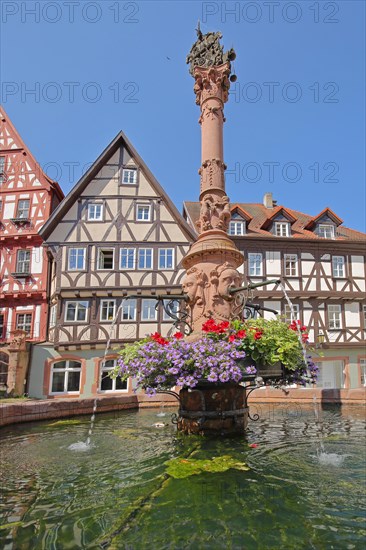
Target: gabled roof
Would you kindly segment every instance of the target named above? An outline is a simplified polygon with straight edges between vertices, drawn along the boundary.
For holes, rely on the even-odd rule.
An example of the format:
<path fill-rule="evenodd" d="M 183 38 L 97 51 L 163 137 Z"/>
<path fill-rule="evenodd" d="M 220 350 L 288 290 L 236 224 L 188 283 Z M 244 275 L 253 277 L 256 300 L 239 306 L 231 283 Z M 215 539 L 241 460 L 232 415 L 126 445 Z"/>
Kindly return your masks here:
<path fill-rule="evenodd" d="M 231 205 L 231 214 L 237 213 L 242 217 L 248 222 L 251 220 L 252 220 L 252 216 L 247 212 L 238 204 L 233 204 L 235 205 Z"/>
<path fill-rule="evenodd" d="M 246 235 L 239 237 L 240 239 L 261 238 L 279 239 L 320 240 L 324 242 L 325 239 L 320 237 L 315 233 L 306 229 L 310 221 L 314 220 L 314 217 L 287 207 L 286 211 L 296 220 L 292 225 L 291 237 L 278 237 L 261 227 L 274 213 L 273 208 L 268 208 L 260 203 L 238 203 L 232 206 L 239 206 L 252 217 L 251 221 L 247 223 L 247 230 Z M 338 227 L 335 240 L 338 241 L 350 241 L 366 242 L 366 234 L 343 226 Z M 184 212 L 194 228 L 194 222 L 199 218 L 200 212 L 200 202 L 184 202 Z"/>
<path fill-rule="evenodd" d="M 188 239 L 195 240 L 195 233 L 182 216 L 141 157 L 123 132 L 121 130 L 95 161 L 86 173 L 80 179 L 54 211 L 52 215 L 39 232 L 44 240 L 48 238 L 59 222 L 77 200 L 86 187 L 94 178 L 109 159 L 121 146 L 127 149 L 137 164 L 139 168 L 145 175 L 147 179 L 156 192 L 158 196 L 163 197 L 165 203 L 172 216 L 179 222 Z"/>
<path fill-rule="evenodd" d="M 0 105 L 0 119 L 1 125 L 6 127 L 9 133 L 18 145 L 16 148 L 8 148 L 0 144 L 0 151 L 3 153 L 14 153 L 21 148 L 27 157 L 34 166 L 40 178 L 46 186 L 50 186 L 54 191 L 60 200 L 64 199 L 64 194 L 59 184 L 48 176 L 42 169 L 18 132 L 6 112 L 2 105 Z"/>
<path fill-rule="evenodd" d="M 289 211 L 289 210 L 282 206 L 278 206 L 275 210 L 272 215 L 267 218 L 264 222 L 261 227 L 262 229 L 266 229 L 274 222 L 277 217 L 281 214 L 288 220 L 291 225 L 296 221 L 296 219 Z"/>
<path fill-rule="evenodd" d="M 337 226 L 341 225 L 344 221 L 338 217 L 330 208 L 326 207 L 326 208 L 322 210 L 319 215 L 311 219 L 305 228 L 310 230 L 311 229 L 315 226 L 318 221 L 325 215 L 329 217 Z"/>

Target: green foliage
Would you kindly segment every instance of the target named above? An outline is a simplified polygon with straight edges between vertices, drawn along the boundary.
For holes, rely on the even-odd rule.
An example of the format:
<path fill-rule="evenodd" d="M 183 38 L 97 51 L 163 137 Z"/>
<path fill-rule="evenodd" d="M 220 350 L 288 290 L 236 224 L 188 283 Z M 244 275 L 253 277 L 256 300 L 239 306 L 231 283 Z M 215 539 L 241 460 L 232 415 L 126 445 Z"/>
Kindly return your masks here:
<path fill-rule="evenodd" d="M 178 458 L 170 460 L 165 463 L 167 466 L 167 474 L 172 477 L 177 479 L 189 477 L 193 475 L 199 475 L 203 473 L 213 473 L 224 472 L 230 469 L 235 469 L 245 471 L 249 470 L 249 468 L 245 463 L 239 462 L 230 456 L 224 455 L 225 456 L 216 457 L 211 460 L 193 459 L 188 459 Z"/>
<path fill-rule="evenodd" d="M 232 325 L 235 330 L 244 330 L 246 334 L 239 349 L 243 349 L 252 359 L 262 364 L 273 365 L 280 362 L 288 369 L 293 371 L 304 365 L 304 354 L 302 346 L 299 340 L 298 333 L 290 328 L 287 324 L 278 319 L 267 320 L 262 318 L 252 319 L 245 322 L 233 321 Z"/>

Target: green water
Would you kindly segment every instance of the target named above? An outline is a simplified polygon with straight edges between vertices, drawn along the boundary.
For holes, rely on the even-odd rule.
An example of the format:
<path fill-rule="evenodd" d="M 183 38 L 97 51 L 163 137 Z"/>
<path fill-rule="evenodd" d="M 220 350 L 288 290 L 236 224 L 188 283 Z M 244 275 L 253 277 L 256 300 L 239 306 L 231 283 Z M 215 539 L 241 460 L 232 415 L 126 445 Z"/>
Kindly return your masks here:
<path fill-rule="evenodd" d="M 292 405 L 286 408 L 260 406 L 260 421 L 250 423 L 246 437 L 231 439 L 208 439 L 178 435 L 169 415 L 157 418 L 155 410 L 97 415 L 91 449 L 83 452 L 68 450 L 69 445 L 86 439 L 89 423 L 88 417 L 79 417 L 71 422 L 46 421 L 1 429 L 0 532 L 0 549 L 55 549 L 104 548 L 134 550 L 195 549 L 363 549 L 366 531 L 364 410 L 355 407 L 346 412 L 334 407 L 314 415 L 314 409 Z M 203 472 L 180 480 L 167 475 L 165 462 L 174 458 L 185 461 L 213 459 L 224 455 L 230 456 L 235 464 L 247 464 L 250 470 L 232 468 L 222 472 Z M 153 428 L 154 422 L 167 422 L 164 428 Z"/>

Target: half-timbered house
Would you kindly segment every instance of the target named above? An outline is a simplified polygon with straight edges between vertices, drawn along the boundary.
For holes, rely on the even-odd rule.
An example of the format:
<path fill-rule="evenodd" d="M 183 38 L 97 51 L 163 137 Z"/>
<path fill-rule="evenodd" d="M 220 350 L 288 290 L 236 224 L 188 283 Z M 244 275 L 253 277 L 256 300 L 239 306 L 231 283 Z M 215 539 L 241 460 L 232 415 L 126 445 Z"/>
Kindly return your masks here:
<path fill-rule="evenodd" d="M 166 334 L 172 327 L 172 320 L 161 305 L 157 309 L 155 295 L 171 295 L 180 290 L 183 273 L 181 261 L 194 238 L 194 232 L 178 211 L 125 135 L 121 131 L 62 202 L 40 232 L 46 242 L 51 265 L 49 335 L 48 342 L 34 347 L 29 393 L 38 397 L 81 397 L 131 391 L 131 386 L 111 379 L 108 374 L 118 358 L 114 345 L 140 338 L 156 331 Z"/>
<path fill-rule="evenodd" d="M 63 194 L 58 184 L 50 179 L 42 170 L 21 138 L 4 110 L 0 106 L 0 389 L 23 394 L 28 361 L 30 343 L 46 340 L 48 310 L 46 293 L 47 289 L 48 265 L 46 253 L 42 246 L 42 238 L 37 234 L 53 210 L 63 198 Z"/>
<path fill-rule="evenodd" d="M 365 276 L 366 234 L 344 227 L 341 219 L 327 207 L 315 217 L 282 206 L 277 206 L 270 193 L 266 193 L 263 204 L 243 203 L 231 205 L 232 216 L 228 232 L 244 255 L 244 262 L 241 267 L 246 283 L 257 283 L 267 280 L 279 280 L 277 284 L 257 288 L 248 295 L 250 302 L 278 311 L 288 323 L 293 315 L 308 327 L 311 345 L 320 356 L 316 359 L 321 368 L 317 386 L 324 388 L 351 388 L 366 386 L 366 280 Z M 184 207 L 184 216 L 193 228 L 199 216 L 199 203 L 187 202 Z M 284 289 L 293 305 L 293 312 L 286 298 Z M 264 317 L 272 314 L 264 312 Z"/>

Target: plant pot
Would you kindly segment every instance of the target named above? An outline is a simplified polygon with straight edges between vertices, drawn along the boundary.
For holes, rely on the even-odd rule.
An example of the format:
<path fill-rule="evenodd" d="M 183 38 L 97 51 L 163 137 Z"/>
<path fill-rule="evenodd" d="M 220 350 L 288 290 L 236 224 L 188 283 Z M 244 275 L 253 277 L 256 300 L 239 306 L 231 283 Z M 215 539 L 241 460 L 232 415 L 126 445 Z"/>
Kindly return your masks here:
<path fill-rule="evenodd" d="M 180 392 L 180 404 L 178 426 L 178 430 L 188 434 L 206 435 L 211 434 L 223 436 L 228 435 L 243 434 L 246 428 L 248 419 L 248 408 L 246 405 L 246 391 L 245 387 L 235 383 L 215 383 L 203 380 L 193 389 L 182 389 Z"/>
<path fill-rule="evenodd" d="M 247 357 L 238 361 L 238 365 L 243 369 L 248 366 L 254 365 L 256 367 L 257 371 L 256 375 L 254 375 L 254 378 L 259 377 L 263 378 L 264 381 L 270 379 L 275 381 L 284 378 L 284 368 L 281 362 L 276 362 L 278 363 L 272 365 L 263 363 L 258 360 L 254 361 L 251 357 Z M 245 375 L 244 380 L 249 379 L 251 375 Z"/>

